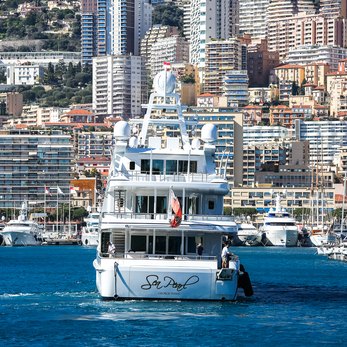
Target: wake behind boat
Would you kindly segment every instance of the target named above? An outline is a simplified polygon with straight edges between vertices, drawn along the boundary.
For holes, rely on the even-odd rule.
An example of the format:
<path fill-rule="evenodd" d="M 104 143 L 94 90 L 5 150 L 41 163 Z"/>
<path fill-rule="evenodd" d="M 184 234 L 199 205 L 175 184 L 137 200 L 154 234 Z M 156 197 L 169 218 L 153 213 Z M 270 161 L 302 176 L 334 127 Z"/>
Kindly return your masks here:
<path fill-rule="evenodd" d="M 27 215 L 28 213 L 27 202 L 23 202 L 21 210 L 17 220 L 10 220 L 6 225 L 1 232 L 3 239 L 3 243 L 7 246 L 25 246 L 40 245 L 42 240 L 41 231 L 39 224 L 34 221 L 28 219 Z"/>
<path fill-rule="evenodd" d="M 280 200 L 281 198 L 279 194 L 277 194 L 276 199 L 276 208 L 269 211 L 266 215 L 264 219 L 264 223 L 260 229 L 262 233 L 264 233 L 266 237 L 265 246 L 277 246 L 292 247 L 297 246 L 298 240 L 298 227 L 295 220 L 285 209 L 281 207 Z"/>
<path fill-rule="evenodd" d="M 120 121 L 115 125 L 114 132 L 116 141 L 101 214 L 97 255 L 93 263 L 96 273 L 96 284 L 101 297 L 120 299 L 177 299 L 200 300 L 235 300 L 239 286 L 243 287 L 247 296 L 252 294 L 250 281 L 237 256 L 232 256 L 224 269 L 221 264 L 222 240 L 237 233 L 236 224 L 231 217 L 223 215 L 223 197 L 230 191 L 225 177 L 216 174 L 214 159 L 215 148 L 213 144 L 217 136 L 217 128 L 210 124 L 203 126 L 201 133 L 202 147 L 198 138 L 190 142 L 186 128 L 179 97 L 174 91 L 176 80 L 172 73 L 165 71 L 158 74 L 154 80 L 155 91 L 151 94 L 145 117 L 142 121 L 136 120 L 130 123 Z M 196 245 L 203 244 L 203 254 L 196 254 Z"/>

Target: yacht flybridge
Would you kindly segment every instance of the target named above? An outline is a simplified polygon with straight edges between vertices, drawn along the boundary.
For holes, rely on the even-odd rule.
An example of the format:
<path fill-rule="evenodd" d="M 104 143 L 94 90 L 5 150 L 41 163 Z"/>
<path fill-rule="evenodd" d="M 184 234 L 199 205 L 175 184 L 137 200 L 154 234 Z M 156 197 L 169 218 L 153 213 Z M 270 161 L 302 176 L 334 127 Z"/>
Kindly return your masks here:
<path fill-rule="evenodd" d="M 100 218 L 99 239 L 96 258 L 93 264 L 96 271 L 96 284 L 102 298 L 127 299 L 173 299 L 206 300 L 235 300 L 242 274 L 238 257 L 232 256 L 227 268 L 221 268 L 221 261 L 220 257 L 223 241 L 237 232 L 237 226 L 232 217 L 223 215 L 223 197 L 229 192 L 227 180 L 216 173 L 214 159 L 215 147 L 213 143 L 217 137 L 217 128 L 211 124 L 204 125 L 201 131 L 201 138 L 190 141 L 183 115 L 179 96 L 174 91 L 176 81 L 174 75 L 168 71 L 163 71 L 154 78 L 154 91 L 150 97 L 144 120 L 118 121 L 114 126 L 115 146 Z M 203 246 L 203 254 L 197 254 L 196 247 L 200 242 Z M 246 281 L 246 294 L 251 295 L 250 281 Z"/>

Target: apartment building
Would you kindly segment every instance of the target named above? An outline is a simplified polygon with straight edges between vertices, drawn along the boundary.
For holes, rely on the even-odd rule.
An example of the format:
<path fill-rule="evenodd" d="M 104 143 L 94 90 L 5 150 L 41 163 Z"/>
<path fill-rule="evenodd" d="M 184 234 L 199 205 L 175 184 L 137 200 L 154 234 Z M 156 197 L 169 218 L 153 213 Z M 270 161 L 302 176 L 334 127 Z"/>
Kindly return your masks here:
<path fill-rule="evenodd" d="M 347 49 L 339 46 L 329 45 L 313 44 L 315 45 L 299 45 L 289 51 L 285 60 L 286 64 L 311 65 L 309 66 L 318 65 L 327 65 L 330 70 L 337 70 L 339 61 L 343 59 L 347 58 Z"/>
<path fill-rule="evenodd" d="M 231 38 L 227 40 L 213 40 L 207 43 L 206 44 L 206 59 L 203 92 L 217 95 L 222 94 L 224 90 L 224 80 L 226 75 L 232 70 L 242 70 L 242 46 L 240 42 L 237 38 Z"/>
<path fill-rule="evenodd" d="M 97 8 L 98 0 L 81 0 L 81 61 L 83 65 L 92 65 L 92 58 L 97 55 L 97 19 Z"/>
<path fill-rule="evenodd" d="M 147 71 L 150 72 L 151 64 L 151 50 L 153 45 L 159 40 L 171 36 L 178 35 L 178 28 L 176 27 L 161 25 L 154 25 L 148 29 L 141 41 L 140 46 L 140 55 L 145 58 L 145 62 Z M 189 51 L 188 54 L 189 56 Z"/>
<path fill-rule="evenodd" d="M 6 69 L 7 85 L 33 85 L 41 83 L 43 80 L 44 74 L 44 70 L 42 66 L 36 65 L 8 65 Z"/>
<path fill-rule="evenodd" d="M 295 138 L 298 140 L 306 140 L 310 142 L 310 164 L 314 166 L 321 165 L 332 165 L 342 146 L 347 146 L 347 121 L 309 121 L 295 120 Z"/>
<path fill-rule="evenodd" d="M 152 78 L 158 73 L 163 70 L 163 63 L 168 62 L 171 64 L 178 64 L 182 63 L 184 64 L 189 62 L 189 45 L 185 38 L 184 38 L 177 35 L 173 36 L 159 39 L 151 46 L 151 51 L 149 64 L 150 68 L 150 74 Z"/>
<path fill-rule="evenodd" d="M 273 141 L 280 141 L 292 137 L 292 133 L 290 129 L 280 126 L 262 126 L 259 125 L 255 126 L 243 126 L 243 146 L 247 145 L 251 143 L 261 143 Z"/>
<path fill-rule="evenodd" d="M 267 11 L 270 0 L 239 0 L 239 28 L 240 34 L 246 33 L 251 35 L 252 39 L 257 38 L 262 38 L 266 37 L 267 33 Z"/>
<path fill-rule="evenodd" d="M 228 107 L 240 107 L 244 106 L 248 104 L 248 90 L 249 80 L 247 70 L 230 70 L 225 73 L 224 77 L 223 86 L 223 95 L 227 97 Z"/>
<path fill-rule="evenodd" d="M 2 169 L 0 172 L 0 207 L 19 209 L 23 201 L 26 201 L 43 206 L 44 201 L 46 198 L 47 206 L 56 207 L 57 195 L 56 190 L 57 186 L 65 193 L 58 198 L 66 203 L 69 196 L 69 187 L 71 176 L 71 169 L 73 158 L 73 153 L 70 135 L 65 135 L 60 131 L 53 131 L 50 133 L 41 129 L 40 131 L 28 130 L 12 130 L 0 132 L 0 166 Z M 52 195 L 45 195 L 45 187 L 51 188 Z"/>
<path fill-rule="evenodd" d="M 147 101 L 147 84 L 146 75 L 143 58 L 139 56 L 127 55 L 108 55 L 108 56 L 93 57 L 93 108 L 97 115 L 112 116 L 127 118 L 142 115 L 142 104 Z"/>

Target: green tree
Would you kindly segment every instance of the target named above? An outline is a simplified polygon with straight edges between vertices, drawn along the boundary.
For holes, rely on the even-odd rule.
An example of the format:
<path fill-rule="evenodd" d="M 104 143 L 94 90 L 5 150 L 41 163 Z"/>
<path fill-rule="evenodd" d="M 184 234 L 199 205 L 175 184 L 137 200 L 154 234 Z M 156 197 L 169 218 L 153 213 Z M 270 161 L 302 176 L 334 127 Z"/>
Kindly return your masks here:
<path fill-rule="evenodd" d="M 183 30 L 183 11 L 174 4 L 173 3 L 169 3 L 167 4 L 157 5 L 154 9 L 152 16 L 152 20 L 153 24 L 158 24 L 178 27 L 179 30 L 182 34 Z"/>
<path fill-rule="evenodd" d="M 182 76 L 181 81 L 183 83 L 190 83 L 194 84 L 195 83 L 195 79 L 193 75 L 194 74 L 188 74 L 190 75 L 186 75 Z"/>

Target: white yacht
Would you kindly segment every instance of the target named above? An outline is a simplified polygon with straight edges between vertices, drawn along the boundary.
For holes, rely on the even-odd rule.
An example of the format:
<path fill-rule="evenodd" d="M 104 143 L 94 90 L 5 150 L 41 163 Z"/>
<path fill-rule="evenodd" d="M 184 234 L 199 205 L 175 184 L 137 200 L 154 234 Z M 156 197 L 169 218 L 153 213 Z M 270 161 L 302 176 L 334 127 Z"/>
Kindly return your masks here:
<path fill-rule="evenodd" d="M 84 220 L 86 224 L 86 226 L 82 228 L 81 241 L 82 245 L 87 246 L 97 246 L 98 244 L 98 237 L 99 221 L 100 213 L 96 212 L 93 212 L 88 215 Z"/>
<path fill-rule="evenodd" d="M 179 96 L 174 92 L 176 81 L 175 76 L 170 72 L 164 71 L 155 76 L 153 84 L 154 90 L 150 97 L 145 116 L 142 120 L 133 120 L 130 124 L 124 121 L 117 122 L 114 127 L 115 145 L 100 218 L 99 239 L 96 258 L 93 263 L 96 273 L 96 284 L 101 297 L 107 299 L 236 300 L 238 287 L 243 287 L 246 295 L 252 295 L 252 290 L 248 275 L 244 270 L 237 256 L 232 256 L 227 268 L 221 268 L 220 256 L 224 239 L 236 233 L 237 229 L 236 224 L 231 217 L 223 215 L 223 198 L 229 191 L 228 183 L 222 175 L 216 173 L 214 159 L 215 147 L 213 143 L 217 136 L 217 128 L 211 124 L 204 125 L 201 131 L 202 145 L 199 139 L 189 140 L 188 134 Z M 196 254 L 196 247 L 200 242 L 203 246 L 203 255 Z"/>
<path fill-rule="evenodd" d="M 265 242 L 265 246 L 277 246 L 292 247 L 297 246 L 298 240 L 298 227 L 295 220 L 285 209 L 281 207 L 280 200 L 281 198 L 279 194 L 277 194 L 276 199 L 276 205 L 275 209 L 271 209 L 266 215 L 262 226 L 260 229 L 262 233 L 264 233 L 266 238 Z"/>
<path fill-rule="evenodd" d="M 7 246 L 23 246 L 40 245 L 42 241 L 41 230 L 39 224 L 32 220 L 28 220 L 27 213 L 28 213 L 27 202 L 23 202 L 21 210 L 17 220 L 10 220 L 6 225 L 1 232 L 3 239 L 3 243 Z"/>
<path fill-rule="evenodd" d="M 236 246 L 257 246 L 261 245 L 262 234 L 252 223 L 248 222 L 237 222 L 237 233 L 233 238 L 233 244 Z"/>

